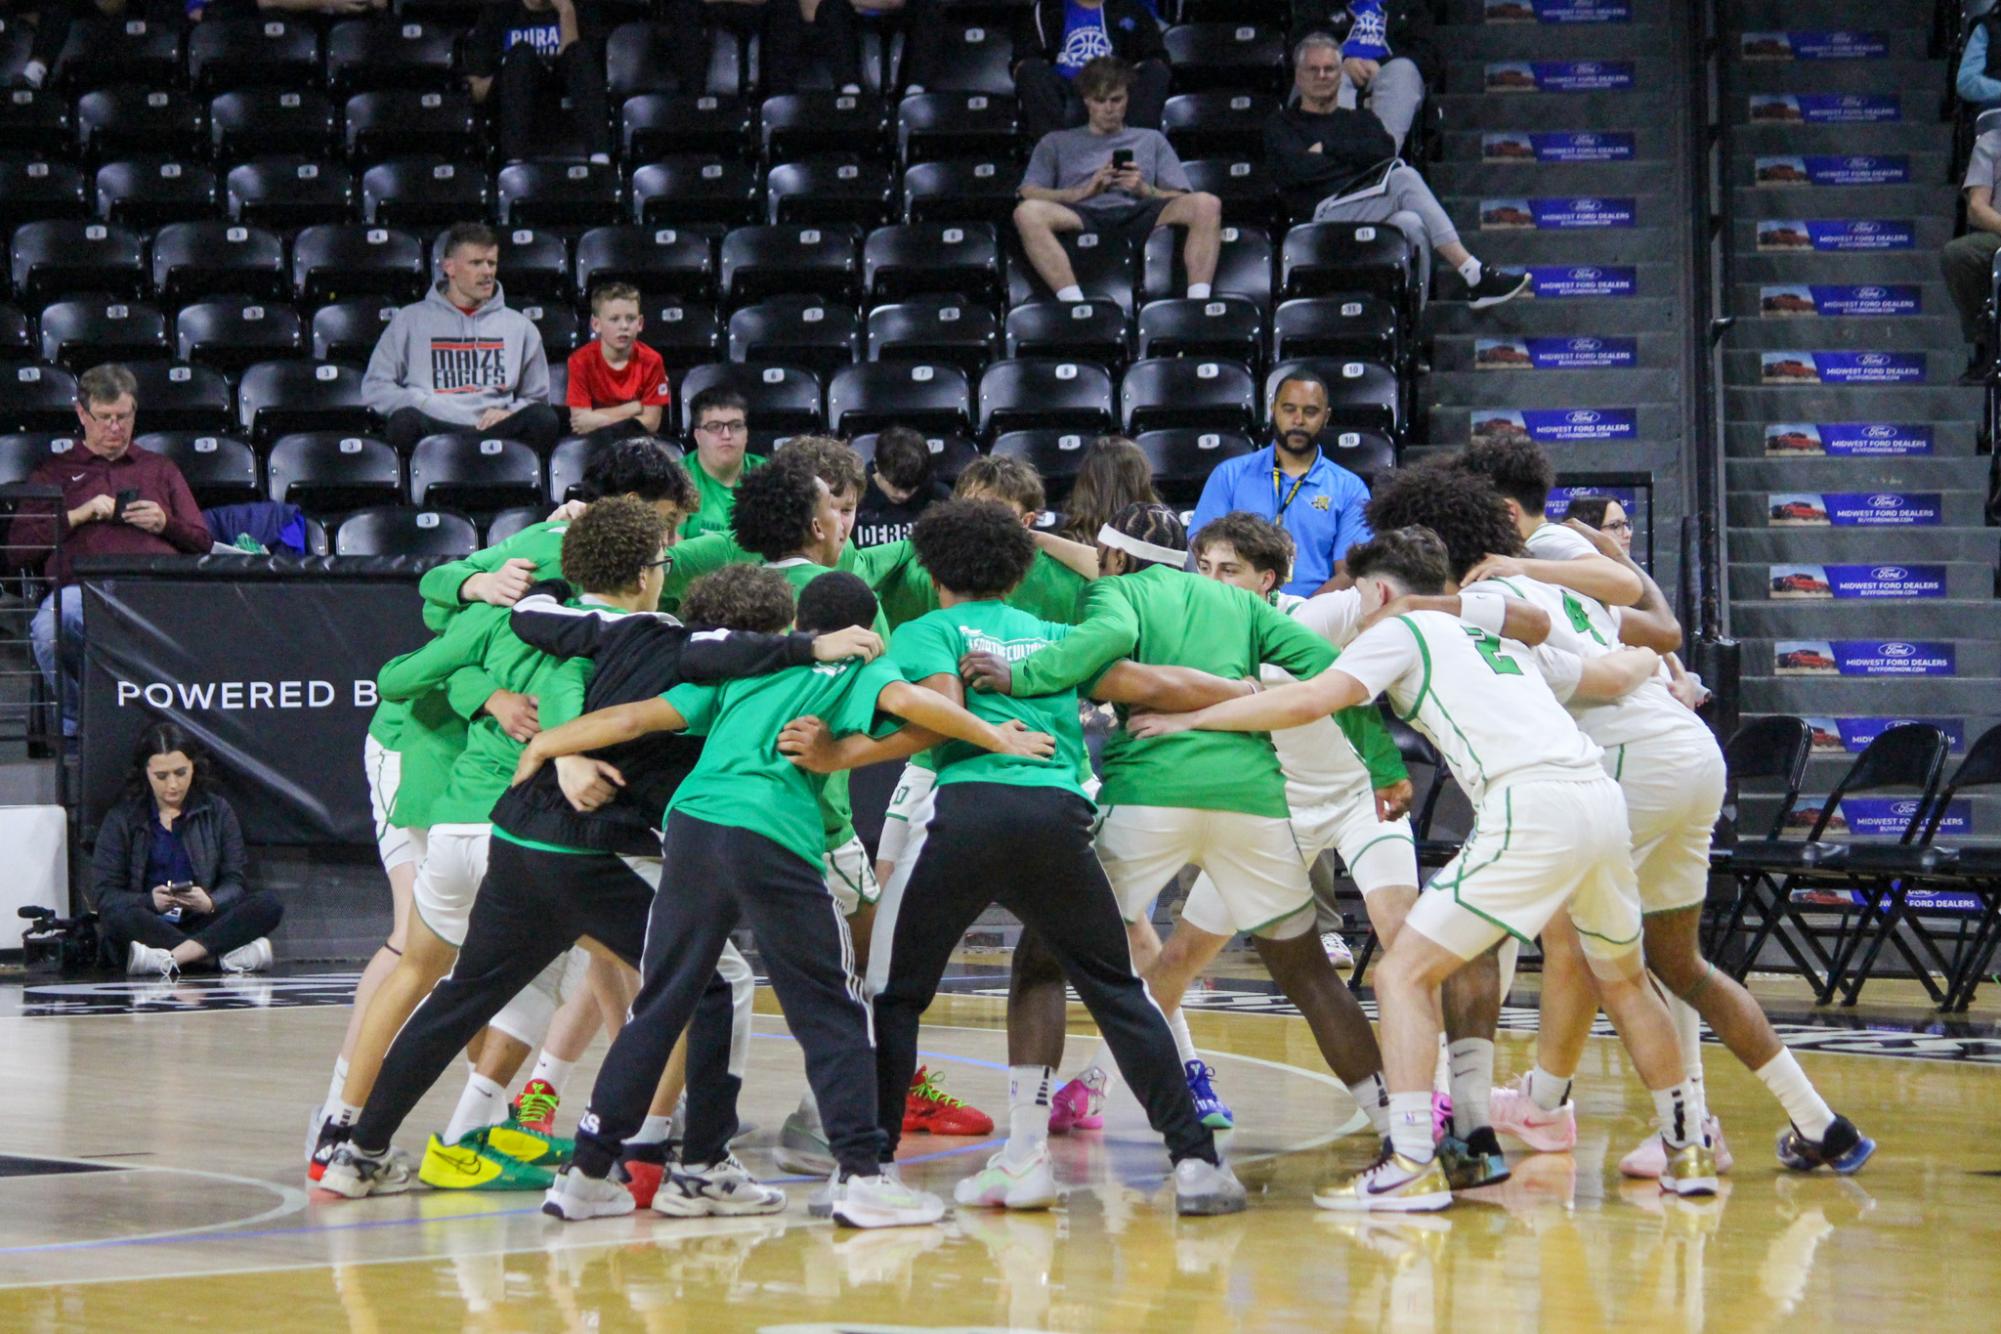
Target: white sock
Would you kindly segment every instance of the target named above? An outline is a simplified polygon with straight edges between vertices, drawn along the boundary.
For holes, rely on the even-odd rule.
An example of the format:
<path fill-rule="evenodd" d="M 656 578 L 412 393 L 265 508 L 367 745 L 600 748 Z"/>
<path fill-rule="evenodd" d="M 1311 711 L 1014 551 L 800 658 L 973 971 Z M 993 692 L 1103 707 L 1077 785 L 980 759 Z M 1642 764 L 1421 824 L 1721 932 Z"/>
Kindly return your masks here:
<path fill-rule="evenodd" d="M 1403 1093 L 1390 1092 L 1389 1097 L 1389 1135 L 1395 1151 L 1413 1162 L 1422 1163 L 1430 1161 L 1436 1155 L 1432 1132 L 1431 1096 L 1429 1092 Z"/>
<path fill-rule="evenodd" d="M 1571 1079 L 1550 1074 L 1538 1064 L 1531 1072 L 1529 1082 L 1529 1095 L 1533 1103 L 1542 1111 L 1555 1112 L 1569 1099 L 1572 1085 Z"/>
<path fill-rule="evenodd" d="M 1695 1094 L 1686 1081 L 1669 1088 L 1652 1091 L 1657 1118 L 1664 1141 L 1670 1150 L 1677 1149 L 1699 1139 L 1703 1133 L 1700 1121 L 1695 1114 Z"/>
<path fill-rule="evenodd" d="M 1476 257 L 1469 257 L 1465 262 L 1457 266 L 1457 270 L 1469 286 L 1477 284 L 1480 280 L 1482 275 L 1482 264 Z"/>
<path fill-rule="evenodd" d="M 1453 1132 L 1463 1140 L 1474 1131 L 1490 1124 L 1489 1112 L 1494 1066 L 1494 1044 L 1487 1039 L 1463 1038 L 1449 1044 Z"/>
<path fill-rule="evenodd" d="M 640 1130 L 625 1140 L 627 1145 L 649 1145 L 665 1143 L 670 1137 L 670 1117 L 650 1115 L 643 1120 Z"/>
<path fill-rule="evenodd" d="M 362 1110 L 360 1106 L 341 1102 L 336 1099 L 328 1109 L 328 1114 L 336 1125 L 351 1126 L 357 1122 Z"/>
<path fill-rule="evenodd" d="M 455 1144 L 465 1135 L 475 1130 L 498 1123 L 505 1118 L 505 1088 L 487 1077 L 475 1074 L 469 1079 L 446 1131 L 445 1143 Z"/>
<path fill-rule="evenodd" d="M 553 1057 L 545 1050 L 539 1056 L 530 1079 L 542 1079 L 550 1085 L 559 1098 L 562 1094 L 576 1062 Z"/>
<path fill-rule="evenodd" d="M 1009 1163 L 1025 1163 L 1047 1144 L 1053 1070 L 1049 1067 L 1040 1065 L 1018 1065 L 1009 1067 L 1009 1128 L 1003 1155 Z"/>
<path fill-rule="evenodd" d="M 1754 1073 L 1781 1103 L 1792 1122 L 1802 1135 L 1817 1142 L 1824 1136 L 1834 1116 L 1790 1051 L 1784 1049 Z"/>
<path fill-rule="evenodd" d="M 1212 285 L 1208 283 L 1190 283 L 1187 290 L 1188 299 L 1205 300 L 1210 297 L 1212 290 Z"/>
<path fill-rule="evenodd" d="M 1389 1107 L 1389 1094 L 1381 1074 L 1377 1073 L 1348 1085 L 1348 1089 L 1369 1120 L 1377 1136 L 1387 1134 L 1390 1128 Z"/>
<path fill-rule="evenodd" d="M 334 1065 L 332 1076 L 323 1106 L 322 1117 L 331 1118 L 340 1104 L 349 1068 L 347 1060 L 343 1057 L 338 1057 Z"/>
<path fill-rule="evenodd" d="M 1055 295 L 1057 300 L 1065 302 L 1082 302 L 1085 298 L 1081 286 L 1073 284 L 1057 289 Z"/>
<path fill-rule="evenodd" d="M 1178 1008 L 1167 1018 L 1168 1025 L 1174 1038 L 1178 1053 L 1183 1064 L 1200 1059 L 1192 1039 L 1184 1009 Z"/>
<path fill-rule="evenodd" d="M 1677 1037 L 1681 1052 L 1684 1073 L 1695 1092 L 1698 1123 L 1707 1116 L 1700 1039 L 1702 1021 L 1698 1012 L 1669 991 L 1664 997 Z"/>

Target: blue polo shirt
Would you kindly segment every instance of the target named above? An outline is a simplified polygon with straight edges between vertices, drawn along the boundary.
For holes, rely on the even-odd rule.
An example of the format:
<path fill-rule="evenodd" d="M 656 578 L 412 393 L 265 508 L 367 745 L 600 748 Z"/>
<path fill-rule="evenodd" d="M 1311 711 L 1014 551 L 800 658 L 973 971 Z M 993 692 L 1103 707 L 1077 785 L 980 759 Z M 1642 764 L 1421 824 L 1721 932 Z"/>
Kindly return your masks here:
<path fill-rule="evenodd" d="M 1208 523 L 1232 511 L 1246 511 L 1280 523 L 1292 537 L 1297 549 L 1292 578 L 1281 591 L 1308 597 L 1333 575 L 1335 564 L 1350 547 L 1373 536 L 1363 514 L 1369 492 L 1360 477 L 1319 454 L 1303 478 L 1275 474 L 1275 444 L 1255 453 L 1231 459 L 1216 467 L 1207 480 L 1190 527 L 1191 539 Z"/>

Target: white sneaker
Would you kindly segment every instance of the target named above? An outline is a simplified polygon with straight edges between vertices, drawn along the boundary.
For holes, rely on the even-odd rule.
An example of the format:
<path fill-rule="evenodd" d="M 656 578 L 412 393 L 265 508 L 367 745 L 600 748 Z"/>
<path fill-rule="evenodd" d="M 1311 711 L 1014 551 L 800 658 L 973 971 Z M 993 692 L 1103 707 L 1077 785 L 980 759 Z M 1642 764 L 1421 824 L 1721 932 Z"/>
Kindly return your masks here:
<path fill-rule="evenodd" d="M 1192 1216 L 1215 1215 L 1242 1212 L 1247 1206 L 1247 1192 L 1226 1163 L 1213 1164 L 1192 1156 L 1174 1164 L 1173 1179 L 1177 1214 Z"/>
<path fill-rule="evenodd" d="M 805 1104 L 786 1118 L 781 1131 L 780 1141 L 773 1154 L 776 1165 L 786 1172 L 824 1179 L 834 1174 L 837 1166 L 819 1119 Z"/>
<path fill-rule="evenodd" d="M 1535 1103 L 1529 1092 L 1531 1076 L 1525 1072 L 1509 1085 L 1493 1087 L 1490 1097 L 1490 1122 L 1496 1133 L 1510 1135 L 1537 1152 L 1550 1153 L 1569 1151 L 1575 1147 L 1577 1134 L 1574 1103 L 1567 1100 L 1553 1111 L 1544 1110 Z M 1658 1136 L 1652 1136 L 1652 1142 L 1658 1144 Z"/>
<path fill-rule="evenodd" d="M 629 1189 L 621 1182 L 585 1176 L 573 1167 L 560 1172 L 545 1196 L 542 1211 L 545 1215 L 569 1221 L 630 1214 L 636 1209 L 636 1202 Z"/>
<path fill-rule="evenodd" d="M 1666 1162 L 1666 1150 L 1660 1135 L 1656 1132 L 1621 1159 L 1619 1169 L 1623 1176 L 1638 1179 L 1659 1179 Z M 1705 1118 L 1703 1124 L 1717 1172 L 1728 1173 L 1735 1161 L 1725 1141 L 1719 1119 L 1712 1115 Z"/>
<path fill-rule="evenodd" d="M 782 1213 L 788 1201 L 784 1191 L 758 1182 L 732 1154 L 717 1163 L 693 1166 L 670 1166 L 651 1203 L 654 1212 L 671 1217 L 740 1216 Z"/>
<path fill-rule="evenodd" d="M 367 1155 L 350 1143 L 342 1143 L 334 1152 L 319 1180 L 313 1184 L 316 1189 L 350 1199 L 408 1192 L 418 1183 L 410 1157 L 402 1151 L 392 1148 L 379 1157 Z"/>
<path fill-rule="evenodd" d="M 1053 1164 L 1045 1145 L 1038 1148 L 1026 1162 L 1015 1164 L 1009 1161 L 1004 1150 L 993 1155 L 982 1170 L 959 1181 L 954 1188 L 954 1199 L 959 1205 L 973 1207 L 998 1207 L 1014 1210 L 1038 1210 L 1048 1208 L 1057 1201 L 1060 1193 L 1053 1172 Z"/>
<path fill-rule="evenodd" d="M 168 978 L 178 975 L 180 970 L 170 951 L 147 946 L 134 940 L 130 945 L 128 952 L 127 971 L 129 976 L 163 977 Z"/>
<path fill-rule="evenodd" d="M 808 1199 L 808 1214 L 814 1218 L 823 1219 L 832 1217 L 835 1204 L 840 1200 L 844 1190 L 844 1183 L 840 1181 L 837 1174 L 831 1175 Z"/>
<path fill-rule="evenodd" d="M 274 961 L 272 948 L 268 937 L 261 937 L 224 954 L 219 961 L 219 965 L 224 972 L 234 973 L 261 972 L 269 969 Z"/>
<path fill-rule="evenodd" d="M 841 1184 L 831 1212 L 836 1222 L 849 1227 L 874 1228 L 927 1225 L 941 1220 L 945 1212 L 944 1202 L 936 1195 L 905 1186 L 892 1175 L 882 1173 L 874 1176 L 850 1178 Z"/>
<path fill-rule="evenodd" d="M 1330 963 L 1338 969 L 1348 969 L 1354 967 L 1354 960 L 1351 948 L 1339 932 L 1325 930 L 1319 939 Z"/>

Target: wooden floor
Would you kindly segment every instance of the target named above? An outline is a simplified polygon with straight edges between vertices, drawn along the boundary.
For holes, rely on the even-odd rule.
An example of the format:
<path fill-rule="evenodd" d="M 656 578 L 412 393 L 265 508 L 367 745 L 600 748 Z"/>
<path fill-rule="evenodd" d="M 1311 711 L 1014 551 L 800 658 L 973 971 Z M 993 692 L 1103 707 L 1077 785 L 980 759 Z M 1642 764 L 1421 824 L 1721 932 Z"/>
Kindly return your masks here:
<path fill-rule="evenodd" d="M 1622 1183 L 1615 1162 L 1646 1130 L 1650 1104 L 1613 1041 L 1595 1039 L 1577 1088 L 1582 1136 L 1575 1154 L 1517 1158 L 1513 1182 L 1426 1218 L 1344 1220 L 1311 1207 L 1311 1185 L 1373 1156 L 1368 1134 L 1337 1136 L 1355 1107 L 1321 1064 L 1300 1019 L 1264 1013 L 1196 1013 L 1193 1028 L 1241 1122 L 1226 1147 L 1253 1196 L 1246 1215 L 1178 1220 L 1160 1196 L 1166 1160 L 1127 1093 L 1115 1096 L 1106 1131 L 1055 1140 L 1068 1207 L 1040 1216 L 962 1212 L 939 1227 L 853 1234 L 807 1218 L 803 1183 L 781 1218 L 692 1223 L 640 1216 L 567 1226 L 540 1216 L 535 1195 L 434 1193 L 315 1205 L 300 1187 L 301 1137 L 347 1015 L 341 1007 L 201 1009 L 217 982 L 147 996 L 149 1012 L 0 1018 L 0 1330 L 730 1330 L 1007 1329 L 1115 1331 L 1538 1329 L 1994 1329 L 2001 1320 L 2001 1065 L 1809 1052 L 1801 1059 L 1833 1103 L 1881 1141 L 1877 1157 L 1857 1179 L 1799 1178 L 1776 1168 L 1771 1142 L 1783 1119 L 1757 1082 L 1713 1048 L 1709 1088 L 1738 1160 L 1721 1199 L 1665 1203 L 1651 1184 Z M 967 995 L 934 1006 L 922 1050 L 967 1100 L 999 1113 L 1006 1103 L 999 1002 Z M 766 1149 L 803 1083 L 799 1053 L 776 1014 L 760 1013 L 744 1113 L 756 1127 L 740 1149 L 754 1171 L 772 1171 Z M 994 1145 L 918 1139 L 905 1145 L 907 1178 L 944 1193 Z M 406 1146 L 446 1118 L 459 1086 L 452 1073 L 411 1121 Z M 1526 1068 L 1528 1041 L 1503 1035 L 1502 1074 Z M 1074 1006 L 1070 1069 L 1097 1045 Z M 579 1110 L 596 1055 L 579 1071 L 565 1127 Z"/>

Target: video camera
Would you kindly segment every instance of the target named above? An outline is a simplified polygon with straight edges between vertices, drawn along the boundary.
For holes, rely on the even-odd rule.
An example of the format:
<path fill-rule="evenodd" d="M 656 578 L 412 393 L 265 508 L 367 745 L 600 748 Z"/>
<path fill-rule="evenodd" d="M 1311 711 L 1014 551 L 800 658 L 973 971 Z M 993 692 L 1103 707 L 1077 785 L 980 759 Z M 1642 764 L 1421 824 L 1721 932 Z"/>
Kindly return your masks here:
<path fill-rule="evenodd" d="M 95 970 L 99 965 L 100 942 L 97 912 L 86 912 L 72 918 L 59 917 L 53 909 L 41 906 L 26 906 L 18 910 L 19 917 L 30 922 L 22 936 L 24 963 L 28 968 L 51 967 L 66 977 Z"/>

